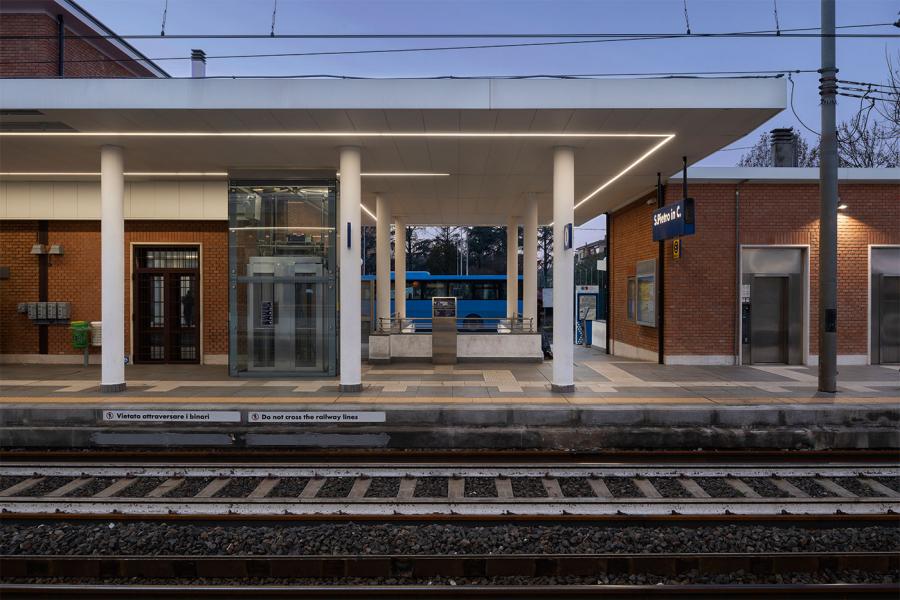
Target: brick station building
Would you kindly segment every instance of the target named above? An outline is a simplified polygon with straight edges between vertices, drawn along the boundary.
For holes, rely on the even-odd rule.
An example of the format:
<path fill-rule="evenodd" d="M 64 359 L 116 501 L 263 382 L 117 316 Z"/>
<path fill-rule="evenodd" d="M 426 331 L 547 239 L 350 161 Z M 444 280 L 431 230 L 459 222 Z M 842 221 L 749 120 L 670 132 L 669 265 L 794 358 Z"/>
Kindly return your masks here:
<path fill-rule="evenodd" d="M 818 169 L 790 167 L 740 168 L 701 167 L 689 170 L 689 196 L 695 200 L 695 234 L 680 238 L 680 257 L 674 257 L 673 241 L 653 242 L 651 228 L 652 213 L 658 208 L 656 190 L 610 213 L 610 316 L 608 325 L 610 349 L 612 354 L 656 361 L 660 359 L 667 364 L 753 364 L 764 363 L 817 364 L 818 224 L 819 200 Z M 838 364 L 898 363 L 900 346 L 900 169 L 839 169 L 838 266 Z M 652 322 L 642 324 L 636 312 L 637 292 L 630 292 L 641 261 L 661 261 L 663 268 L 655 271 L 657 294 L 662 294 L 664 307 Z M 767 287 L 766 296 L 780 295 L 783 306 L 764 306 L 763 320 L 775 315 L 777 328 L 772 334 L 754 329 L 755 282 Z M 676 175 L 663 188 L 667 205 L 683 197 L 681 175 Z M 764 344 L 775 335 L 783 347 L 753 348 L 761 335 Z"/>
<path fill-rule="evenodd" d="M 120 39 L 79 39 L 50 39 L 60 32 L 110 32 L 71 1 L 1 1 L 0 32 L 44 37 L 0 47 L 0 327 L 0 362 L 80 363 L 81 355 L 70 344 L 69 320 L 103 321 L 103 346 L 91 346 L 92 361 L 103 364 L 103 385 L 112 392 L 125 386 L 121 362 L 228 364 L 232 374 L 339 375 L 349 390 L 359 385 L 360 346 L 358 240 L 359 225 L 504 225 L 523 229 L 523 314 L 537 317 L 536 238 L 538 224 L 554 226 L 554 387 L 572 388 L 572 318 L 559 308 L 573 305 L 574 249 L 565 245 L 566 227 L 608 214 L 609 319 L 595 325 L 594 341 L 617 355 L 676 364 L 816 363 L 817 171 L 790 167 L 689 169 L 689 195 L 695 199 L 696 234 L 681 239 L 681 256 L 673 257 L 672 241 L 653 242 L 650 217 L 657 206 L 656 173 L 675 174 L 684 155 L 693 163 L 752 131 L 785 108 L 785 84 L 776 80 L 468 81 L 225 81 L 168 79 L 164 72 Z M 900 169 L 847 169 L 840 173 L 838 361 L 857 364 L 900 362 Z M 272 327 L 274 305 L 254 286 L 281 285 L 289 279 L 316 300 L 317 322 L 303 334 L 299 315 L 290 334 L 248 330 Z M 67 302 L 66 318 L 33 319 L 20 307 L 35 302 Z M 681 181 L 673 175 L 662 195 L 667 203 L 681 199 Z M 380 296 L 390 295 L 391 279 L 379 265 Z M 401 293 L 395 312 L 406 316 Z M 381 240 L 376 253 L 391 253 Z"/>

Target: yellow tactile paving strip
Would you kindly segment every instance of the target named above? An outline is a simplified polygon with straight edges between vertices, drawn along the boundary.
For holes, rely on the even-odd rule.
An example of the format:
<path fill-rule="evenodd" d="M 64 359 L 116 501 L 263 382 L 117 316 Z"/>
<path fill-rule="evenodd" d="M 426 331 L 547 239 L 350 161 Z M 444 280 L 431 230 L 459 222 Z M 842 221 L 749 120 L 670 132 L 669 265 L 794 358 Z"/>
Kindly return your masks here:
<path fill-rule="evenodd" d="M 74 397 L 46 396 L 18 396 L 0 397 L 0 404 L 114 405 L 131 404 L 154 405 L 271 405 L 372 404 L 492 404 L 515 405 L 523 404 L 536 405 L 667 405 L 746 406 L 780 404 L 900 404 L 900 397 L 745 397 L 716 398 L 694 397 L 576 397 L 565 396 L 543 397 L 408 397 L 372 395 L 353 396 L 291 397 L 254 396 L 236 397 L 232 396 L 212 397 L 171 396 L 157 397 L 99 395 Z"/>

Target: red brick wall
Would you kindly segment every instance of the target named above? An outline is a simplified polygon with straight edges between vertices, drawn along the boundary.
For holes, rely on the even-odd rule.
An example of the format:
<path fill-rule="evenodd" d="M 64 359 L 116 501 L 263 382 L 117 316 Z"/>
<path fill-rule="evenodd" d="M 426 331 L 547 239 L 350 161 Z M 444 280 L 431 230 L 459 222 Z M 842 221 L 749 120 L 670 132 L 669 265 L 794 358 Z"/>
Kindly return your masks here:
<path fill-rule="evenodd" d="M 38 301 L 38 259 L 30 253 L 33 244 L 37 243 L 37 233 L 38 229 L 36 221 L 0 221 L 0 266 L 10 267 L 10 275 L 8 279 L 0 279 L 0 353 L 36 353 L 38 349 L 38 327 L 32 324 L 25 315 L 16 313 L 17 302 Z"/>
<path fill-rule="evenodd" d="M 736 296 L 735 215 L 735 184 L 693 183 L 690 192 L 696 203 L 696 234 L 682 238 L 682 258 L 673 260 L 671 240 L 665 244 L 665 355 L 733 355 L 735 346 Z M 870 244 L 900 244 L 900 184 L 841 184 L 838 193 L 848 209 L 839 213 L 838 308 L 838 354 L 867 354 L 868 248 Z M 810 354 L 817 355 L 818 275 L 818 230 L 819 190 L 817 184 L 744 183 L 740 187 L 740 244 L 809 245 L 810 279 Z M 634 274 L 635 261 L 657 256 L 657 244 L 652 241 L 650 220 L 653 208 L 640 201 L 612 215 L 611 233 L 612 245 L 612 339 L 656 351 L 655 329 L 640 327 L 625 319 L 626 278 Z M 681 198 L 680 184 L 667 187 L 667 203 Z"/>
<path fill-rule="evenodd" d="M 0 77 L 57 77 L 58 48 L 56 19 L 48 14 L 12 14 L 4 13 L 0 21 L 0 35 L 9 36 L 48 36 L 34 39 L 6 40 L 0 44 Z M 109 56 L 88 40 L 71 37 L 66 39 L 64 51 L 64 75 L 70 77 L 134 77 L 136 73 L 143 73 L 143 69 L 132 69 L 126 63 L 108 62 L 80 62 L 108 58 Z M 67 34 L 74 35 L 67 27 Z"/>
<path fill-rule="evenodd" d="M 648 205 L 646 197 L 611 215 L 610 237 L 611 255 L 610 309 L 611 315 L 610 328 L 610 339 L 653 352 L 658 352 L 658 336 L 656 328 L 639 325 L 634 321 L 627 318 L 627 279 L 635 275 L 636 263 L 641 260 L 658 258 L 658 246 L 653 240 L 650 225 L 652 213 L 656 206 L 655 192 L 652 196 L 652 204 Z"/>
<path fill-rule="evenodd" d="M 130 352 L 131 244 L 152 243 L 188 243 L 202 245 L 201 281 L 203 298 L 203 354 L 226 354 L 228 350 L 227 223 L 221 222 L 125 221 L 125 270 L 126 352 Z M 49 271 L 49 301 L 71 301 L 71 320 L 100 320 L 100 229 L 97 221 L 49 221 L 49 243 L 62 245 L 65 255 L 54 258 Z M 33 221 L 4 223 L 0 228 L 0 264 L 11 267 L 11 279 L 0 282 L 0 354 L 34 354 L 38 352 L 37 329 L 24 315 L 15 314 L 16 303 L 38 301 L 38 259 L 28 253 L 37 238 L 37 223 Z M 49 326 L 49 354 L 73 354 L 68 328 L 64 326 Z"/>

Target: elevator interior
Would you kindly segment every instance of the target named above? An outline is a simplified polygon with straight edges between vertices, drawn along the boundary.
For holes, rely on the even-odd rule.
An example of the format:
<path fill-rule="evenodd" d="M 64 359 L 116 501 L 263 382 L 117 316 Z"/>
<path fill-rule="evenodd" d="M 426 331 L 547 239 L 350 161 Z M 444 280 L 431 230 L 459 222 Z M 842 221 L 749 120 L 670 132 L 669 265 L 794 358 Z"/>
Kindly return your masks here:
<path fill-rule="evenodd" d="M 900 364 L 900 247 L 873 247 L 871 251 L 870 296 L 871 300 L 870 309 L 870 351 L 872 364 Z"/>
<path fill-rule="evenodd" d="M 802 364 L 804 360 L 804 336 L 806 281 L 805 249 L 797 247 L 744 247 L 741 254 L 741 330 L 742 364 Z"/>

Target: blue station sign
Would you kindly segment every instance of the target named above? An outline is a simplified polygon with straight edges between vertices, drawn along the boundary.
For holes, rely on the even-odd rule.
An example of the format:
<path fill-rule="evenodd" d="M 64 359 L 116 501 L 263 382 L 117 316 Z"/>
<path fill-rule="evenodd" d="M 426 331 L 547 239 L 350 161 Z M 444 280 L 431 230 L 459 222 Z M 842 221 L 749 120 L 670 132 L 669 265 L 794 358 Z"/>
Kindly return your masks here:
<path fill-rule="evenodd" d="M 681 236 L 695 234 L 694 213 L 694 202 L 691 197 L 672 204 L 667 205 L 654 211 L 652 217 L 652 226 L 653 240 L 658 241 L 670 239 Z"/>

